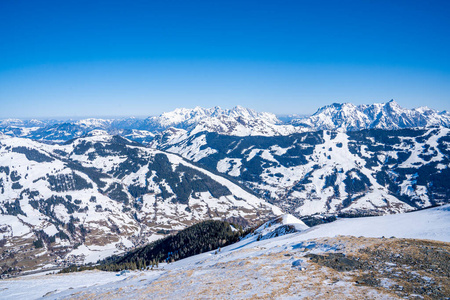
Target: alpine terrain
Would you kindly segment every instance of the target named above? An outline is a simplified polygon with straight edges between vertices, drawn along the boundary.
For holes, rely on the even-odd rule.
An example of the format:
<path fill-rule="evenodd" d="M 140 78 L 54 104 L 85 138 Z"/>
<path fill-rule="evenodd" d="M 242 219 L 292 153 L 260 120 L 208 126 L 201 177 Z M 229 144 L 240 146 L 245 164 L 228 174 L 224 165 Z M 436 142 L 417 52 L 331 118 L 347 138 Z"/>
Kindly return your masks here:
<path fill-rule="evenodd" d="M 215 133 L 201 132 L 180 141 L 176 140 L 160 145 L 161 149 L 175 153 L 236 179 L 261 196 L 286 211 L 301 217 L 319 214 L 337 214 L 342 216 L 396 213 L 447 203 L 450 197 L 450 184 L 445 178 L 449 177 L 450 149 L 450 132 L 449 128 L 441 128 L 391 130 L 371 129 L 359 131 L 334 131 L 326 130 L 271 137 L 246 137 L 226 136 Z"/>
<path fill-rule="evenodd" d="M 330 222 L 328 229 L 339 224 L 336 218 L 389 215 L 409 212 L 448 204 L 450 197 L 450 143 L 449 114 L 426 108 L 406 109 L 391 101 L 387 103 L 370 105 L 334 104 L 321 108 L 312 116 L 279 118 L 273 114 L 258 112 L 238 106 L 231 109 L 213 108 L 180 109 L 143 119 L 134 118 L 66 120 L 3 120 L 0 124 L 0 273 L 5 277 L 23 274 L 27 271 L 60 269 L 65 267 L 93 269 L 103 265 L 102 270 L 116 270 L 176 260 L 232 243 L 245 237 L 259 242 L 295 232 L 316 229 L 315 225 Z M 291 214 L 271 221 L 257 230 L 254 226 L 286 213 Z M 114 264 L 96 263 L 101 260 Z M 213 231 L 220 227 L 220 234 Z"/>
<path fill-rule="evenodd" d="M 89 135 L 61 144 L 47 144 L 29 139 L 4 137 L 0 141 L 0 230 L 3 249 L 9 249 L 2 252 L 2 272 L 14 272 L 50 263 L 63 266 L 74 263 L 94 262 L 106 255 L 122 252 L 129 248 L 144 244 L 199 221 L 212 218 L 228 219 L 246 226 L 271 215 L 277 215 L 282 212 L 276 207 L 257 197 L 231 181 L 191 163 L 176 155 L 145 147 L 118 136 L 112 136 L 102 131 L 93 131 Z"/>

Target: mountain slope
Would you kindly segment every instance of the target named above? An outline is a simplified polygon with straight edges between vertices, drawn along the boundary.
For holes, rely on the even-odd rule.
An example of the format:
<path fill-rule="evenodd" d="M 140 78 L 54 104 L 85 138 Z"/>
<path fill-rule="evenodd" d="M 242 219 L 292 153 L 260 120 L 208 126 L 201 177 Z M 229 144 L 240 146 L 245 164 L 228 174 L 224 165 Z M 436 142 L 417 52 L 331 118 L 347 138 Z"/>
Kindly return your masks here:
<path fill-rule="evenodd" d="M 284 210 L 297 216 L 326 213 L 348 215 L 394 213 L 432 206 L 448 202 L 450 198 L 450 186 L 446 179 L 449 175 L 450 157 L 450 131 L 446 127 L 424 130 L 381 130 L 377 129 L 345 132 L 322 131 L 272 137 L 236 137 L 204 132 L 165 146 L 161 149 L 175 153 L 234 178 Z"/>
<path fill-rule="evenodd" d="M 0 142 L 0 237 L 6 237 L 8 247 L 24 245 L 37 251 L 35 255 L 56 255 L 61 263 L 72 261 L 95 261 L 103 255 L 146 243 L 174 230 L 179 230 L 198 221 L 212 218 L 231 219 L 242 222 L 254 222 L 273 214 L 280 214 L 279 210 L 228 180 L 192 164 L 176 155 L 145 147 L 120 137 L 109 135 L 101 131 L 94 131 L 88 136 L 70 141 L 63 145 L 50 145 L 26 139 L 16 138 L 2 138 Z M 68 253 L 75 255 L 69 259 Z"/>
<path fill-rule="evenodd" d="M 146 267 L 155 266 L 159 263 L 164 262 L 173 262 L 191 256 L 223 247 L 236 242 L 242 237 L 243 231 L 231 225 L 230 223 L 216 220 L 208 220 L 193 225 L 181 231 L 174 235 L 171 235 L 163 239 L 155 241 L 145 246 L 129 252 L 122 256 L 116 256 L 110 257 L 100 262 L 96 269 L 118 271 L 125 269 L 141 269 Z M 66 272 L 75 271 L 79 268 L 70 268 L 62 271 Z"/>

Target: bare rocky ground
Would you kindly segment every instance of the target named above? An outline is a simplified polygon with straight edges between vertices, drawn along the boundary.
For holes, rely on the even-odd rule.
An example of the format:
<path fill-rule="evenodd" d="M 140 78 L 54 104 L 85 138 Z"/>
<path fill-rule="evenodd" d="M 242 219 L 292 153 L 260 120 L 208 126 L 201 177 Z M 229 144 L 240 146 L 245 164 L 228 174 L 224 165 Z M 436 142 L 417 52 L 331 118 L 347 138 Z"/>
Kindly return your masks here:
<path fill-rule="evenodd" d="M 386 291 L 397 296 L 412 299 L 445 299 L 450 297 L 450 247 L 448 243 L 425 240 L 405 239 L 370 239 L 370 246 L 341 253 L 332 253 L 321 255 L 309 254 L 310 260 L 315 263 L 342 272 L 354 273 L 355 283 L 359 285 L 372 287 Z M 361 238 L 355 240 L 360 243 Z"/>
<path fill-rule="evenodd" d="M 389 238 L 370 238 L 343 236 L 340 237 L 313 239 L 288 247 L 255 243 L 253 248 L 247 247 L 214 255 L 201 255 L 186 262 L 181 261 L 166 266 L 164 270 L 142 272 L 130 276 L 119 283 L 85 289 L 75 290 L 71 293 L 48 295 L 49 298 L 94 299 L 243 299 L 434 299 L 450 299 L 450 243 L 425 240 Z"/>

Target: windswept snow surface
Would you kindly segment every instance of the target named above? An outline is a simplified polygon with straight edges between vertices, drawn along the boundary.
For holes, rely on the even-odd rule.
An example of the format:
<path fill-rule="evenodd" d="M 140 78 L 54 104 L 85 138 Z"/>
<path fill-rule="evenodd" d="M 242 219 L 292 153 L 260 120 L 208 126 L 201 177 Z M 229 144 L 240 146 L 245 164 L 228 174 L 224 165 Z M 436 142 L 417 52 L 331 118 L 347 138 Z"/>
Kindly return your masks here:
<path fill-rule="evenodd" d="M 174 274 L 189 274 L 188 278 L 175 278 L 179 285 L 169 291 L 164 290 L 165 295 L 174 299 L 183 297 L 186 289 L 204 288 L 198 281 L 206 276 L 221 276 L 227 279 L 227 268 L 220 267 L 226 265 L 230 266 L 243 264 L 240 270 L 244 272 L 256 272 L 252 267 L 254 263 L 264 261 L 264 272 L 276 272 L 276 266 L 281 262 L 272 260 L 265 261 L 269 257 L 279 257 L 283 260 L 292 260 L 292 266 L 296 268 L 308 266 L 308 262 L 304 260 L 295 260 L 291 255 L 298 255 L 298 248 L 315 248 L 311 251 L 319 253 L 337 250 L 338 245 L 323 245 L 315 244 L 311 239 L 334 237 L 340 235 L 346 235 L 372 237 L 387 237 L 427 239 L 450 242 L 450 205 L 409 213 L 376 217 L 345 219 L 341 219 L 335 222 L 321 225 L 300 232 L 260 241 L 254 236 L 223 248 L 217 255 L 213 251 L 190 257 L 168 265 L 160 265 L 160 269 L 156 271 L 134 272 L 116 277 L 114 273 L 100 272 L 89 272 L 53 275 L 37 275 L 0 281 L 0 294 L 2 299 L 36 299 L 46 295 L 45 299 L 83 298 L 87 297 L 98 298 L 139 298 L 152 295 L 152 291 L 161 293 L 156 285 L 151 286 L 160 278 L 167 278 L 174 280 Z M 252 286 L 258 286 L 260 279 L 244 275 L 246 282 L 235 282 L 236 286 L 247 283 Z M 343 281 L 335 288 L 355 289 L 355 286 Z M 290 216 L 283 216 L 283 223 L 299 223 Z M 307 291 L 301 291 L 294 297 L 310 296 Z M 261 289 L 246 295 L 256 295 L 264 290 Z M 383 299 L 384 295 L 372 294 L 374 298 Z M 302 280 L 314 280 L 303 275 Z M 240 298 L 245 298 L 245 292 Z"/>
<path fill-rule="evenodd" d="M 22 277 L 17 279 L 1 281 L 0 284 L 0 298 L 5 299 L 36 299 L 44 297 L 46 295 L 45 299 L 52 299 L 59 293 L 66 290 L 81 289 L 108 284 L 116 284 L 119 282 L 126 280 L 127 277 L 123 276 L 116 276 L 116 274 L 112 272 L 89 271 L 87 272 L 66 274 L 44 275 L 33 275 Z M 156 275 L 155 271 L 152 275 Z"/>
<path fill-rule="evenodd" d="M 389 237 L 393 236 L 401 238 L 427 239 L 450 242 L 450 205 L 448 204 L 443 206 L 419 211 L 401 214 L 389 215 L 375 217 L 357 218 L 340 219 L 334 222 L 314 227 L 309 230 L 299 234 L 302 240 L 323 237 L 333 237 L 339 235 L 346 235 L 372 237 Z"/>

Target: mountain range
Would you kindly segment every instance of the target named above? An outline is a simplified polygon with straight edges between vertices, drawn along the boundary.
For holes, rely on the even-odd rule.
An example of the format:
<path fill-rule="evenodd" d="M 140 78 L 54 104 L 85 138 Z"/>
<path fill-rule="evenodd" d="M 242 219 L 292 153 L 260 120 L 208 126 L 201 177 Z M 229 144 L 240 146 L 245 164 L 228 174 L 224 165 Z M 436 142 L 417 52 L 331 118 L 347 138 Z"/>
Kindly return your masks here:
<path fill-rule="evenodd" d="M 370 105 L 360 105 L 356 106 L 350 103 L 342 103 L 344 104 L 335 103 L 321 108 L 310 117 L 299 119 L 295 119 L 291 121 L 293 125 L 311 128 L 316 130 L 323 129 L 341 129 L 347 131 L 352 130 L 373 129 L 383 129 L 422 128 L 437 126 L 450 127 L 450 113 L 445 111 L 441 112 L 425 107 L 421 107 L 413 109 L 406 109 L 401 107 L 393 100 L 386 103 L 378 103 Z"/>
<path fill-rule="evenodd" d="M 115 119 L 89 119 L 60 122 L 55 120 L 2 120 L 0 126 L 0 236 L 2 272 L 9 270 L 18 259 L 26 260 L 30 267 L 89 262 L 142 245 L 207 219 L 221 219 L 247 226 L 284 213 L 289 213 L 299 218 L 310 226 L 337 218 L 400 213 L 448 203 L 450 198 L 449 170 L 450 162 L 450 114 L 426 108 L 406 109 L 391 101 L 384 104 L 363 105 L 335 104 L 321 108 L 310 117 L 288 117 L 282 121 L 273 114 L 256 112 L 239 106 L 231 109 L 211 108 L 178 109 L 156 117 Z"/>
<path fill-rule="evenodd" d="M 354 215 L 396 213 L 437 205 L 448 202 L 450 198 L 450 184 L 444 179 L 449 176 L 450 154 L 450 130 L 446 128 L 433 128 L 429 129 L 411 129 L 391 130 L 371 129 L 347 132 L 326 130 L 293 134 L 286 136 L 264 137 L 259 136 L 245 137 L 228 136 L 207 132 L 198 133 L 180 141 L 175 140 L 159 147 L 166 151 L 179 154 L 190 160 L 235 179 L 275 205 L 298 217 L 327 214 L 346 216 Z"/>
<path fill-rule="evenodd" d="M 146 147 L 118 136 L 112 136 L 103 131 L 93 131 L 88 135 L 60 145 L 51 145 L 29 139 L 4 137 L 0 142 L 0 240 L 6 238 L 9 247 L 17 250 L 31 260 L 37 259 L 41 260 L 53 257 L 62 265 L 71 262 L 94 262 L 105 255 L 123 251 L 128 248 L 142 245 L 202 220 L 214 218 L 228 220 L 245 226 L 263 220 L 268 216 L 281 214 L 279 209 L 227 179 L 217 175 L 187 161 L 177 155 Z"/>
<path fill-rule="evenodd" d="M 10 136 L 25 137 L 40 140 L 56 142 L 63 142 L 84 135 L 93 130 L 100 129 L 114 135 L 116 134 L 144 144 L 159 143 L 161 139 L 174 139 L 204 131 L 236 136 L 277 136 L 322 129 L 351 131 L 366 129 L 376 129 L 426 128 L 438 126 L 450 127 L 450 113 L 445 111 L 441 112 L 425 107 L 406 109 L 399 106 L 393 99 L 391 102 L 356 106 L 349 103 L 339 104 L 335 103 L 318 109 L 313 115 L 306 117 L 291 116 L 279 118 L 272 113 L 260 112 L 238 106 L 231 109 L 224 109 L 217 107 L 207 109 L 198 107 L 191 109 L 181 108 L 156 116 L 145 118 L 100 119 L 92 118 L 88 119 L 59 121 L 55 120 L 30 120 L 8 119 L 0 121 L 0 131 Z"/>

